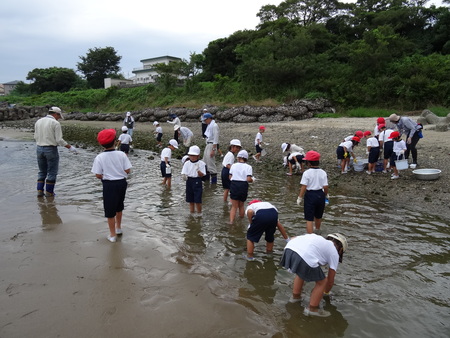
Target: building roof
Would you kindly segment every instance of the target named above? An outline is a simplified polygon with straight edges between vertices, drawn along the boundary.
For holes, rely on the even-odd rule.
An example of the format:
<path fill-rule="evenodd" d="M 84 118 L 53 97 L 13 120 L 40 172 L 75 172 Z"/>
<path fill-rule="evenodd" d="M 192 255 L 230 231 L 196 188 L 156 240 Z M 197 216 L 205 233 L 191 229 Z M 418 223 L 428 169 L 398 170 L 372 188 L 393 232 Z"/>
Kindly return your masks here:
<path fill-rule="evenodd" d="M 165 60 L 169 59 L 175 61 L 181 61 L 182 59 L 178 57 L 176 57 L 165 55 L 167 56 L 163 56 L 151 58 L 140 60 L 140 62 L 154 61 L 161 60 Z"/>
<path fill-rule="evenodd" d="M 21 81 L 16 80 L 15 81 L 11 81 L 6 83 L 3 83 L 3 85 L 16 85 Z"/>

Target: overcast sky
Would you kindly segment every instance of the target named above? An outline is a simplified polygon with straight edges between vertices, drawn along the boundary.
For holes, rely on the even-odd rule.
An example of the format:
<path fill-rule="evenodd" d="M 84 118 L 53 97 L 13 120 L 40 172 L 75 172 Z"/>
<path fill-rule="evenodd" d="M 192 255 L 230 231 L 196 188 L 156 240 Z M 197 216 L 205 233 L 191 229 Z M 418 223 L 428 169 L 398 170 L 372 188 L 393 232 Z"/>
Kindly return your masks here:
<path fill-rule="evenodd" d="M 26 81 L 27 73 L 36 68 L 63 67 L 76 70 L 76 64 L 81 61 L 79 56 L 85 56 L 90 48 L 113 47 L 122 58 L 120 63 L 121 71 L 127 78 L 133 76 L 131 71 L 142 66 L 140 60 L 165 55 L 175 56 L 188 60 L 191 53 L 201 53 L 207 46 L 210 41 L 229 36 L 236 31 L 255 28 L 259 21 L 256 15 L 261 7 L 268 4 L 278 5 L 283 0 L 146 0 L 0 0 L 0 84 L 16 80 Z"/>
<path fill-rule="evenodd" d="M 81 61 L 79 56 L 85 56 L 90 48 L 112 46 L 122 58 L 120 63 L 121 71 L 127 78 L 133 76 L 131 70 L 142 66 L 140 60 L 165 55 L 180 57 L 187 60 L 192 52 L 201 53 L 207 46 L 210 41 L 229 36 L 236 31 L 255 28 L 259 21 L 256 15 L 260 8 L 267 4 L 278 5 L 282 0 L 173 0 L 169 1 L 121 0 L 0 0 L 0 84 L 16 80 L 26 81 L 27 73 L 36 68 L 62 67 L 76 69 L 76 64 Z"/>

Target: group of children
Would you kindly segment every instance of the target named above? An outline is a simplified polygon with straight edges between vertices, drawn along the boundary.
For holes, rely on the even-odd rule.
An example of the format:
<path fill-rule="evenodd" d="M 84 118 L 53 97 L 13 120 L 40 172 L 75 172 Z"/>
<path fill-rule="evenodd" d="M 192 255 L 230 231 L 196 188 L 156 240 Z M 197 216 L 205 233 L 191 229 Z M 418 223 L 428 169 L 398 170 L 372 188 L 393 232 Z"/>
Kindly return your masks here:
<path fill-rule="evenodd" d="M 379 159 L 383 158 L 383 166 L 382 173 L 386 173 L 392 168 L 391 180 L 400 178 L 396 162 L 404 159 L 407 148 L 406 142 L 401 139 L 401 135 L 398 131 L 394 131 L 392 126 L 388 125 L 386 120 L 382 117 L 378 118 L 373 134 L 370 130 L 363 132 L 357 130 L 354 134 L 347 137 L 340 143 L 336 150 L 337 158 L 340 163 L 341 174 L 346 174 L 350 166 L 350 159 L 353 158 L 354 163 L 357 163 L 357 159 L 353 151 L 354 147 L 359 145 L 362 139 L 366 138 L 366 153 L 368 156 L 368 167 L 366 171 L 368 175 L 375 173 L 376 169 L 376 165 Z"/>

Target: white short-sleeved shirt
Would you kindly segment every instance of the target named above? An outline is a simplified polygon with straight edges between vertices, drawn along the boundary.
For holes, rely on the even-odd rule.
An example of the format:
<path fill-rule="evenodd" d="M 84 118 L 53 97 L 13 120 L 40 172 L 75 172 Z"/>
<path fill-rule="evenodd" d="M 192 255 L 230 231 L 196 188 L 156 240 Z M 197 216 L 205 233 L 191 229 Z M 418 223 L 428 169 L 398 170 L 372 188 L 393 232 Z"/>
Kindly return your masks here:
<path fill-rule="evenodd" d="M 255 141 L 255 146 L 259 144 L 259 142 L 262 142 L 263 138 L 262 139 L 262 135 L 259 131 L 256 135 L 255 139 L 254 143 Z"/>
<path fill-rule="evenodd" d="M 377 138 L 373 137 L 371 137 L 367 139 L 366 143 L 367 147 L 379 147 L 379 143 Z"/>
<path fill-rule="evenodd" d="M 132 141 L 132 139 L 130 135 L 125 133 L 123 133 L 119 136 L 118 140 L 122 143 L 120 144 L 130 144 Z"/>
<path fill-rule="evenodd" d="M 232 166 L 230 165 L 234 164 L 235 160 L 234 154 L 230 151 L 225 155 L 225 156 L 222 162 L 223 167 L 226 167 L 228 165 Z"/>
<path fill-rule="evenodd" d="M 387 129 L 383 131 L 379 134 L 378 140 L 381 142 L 392 142 L 392 139 L 389 139 L 389 137 L 393 131 L 392 129 Z"/>
<path fill-rule="evenodd" d="M 236 163 L 235 163 L 231 166 L 229 174 L 232 175 L 230 180 L 233 181 L 247 181 L 247 177 L 252 175 L 252 167 L 246 163 L 238 162 Z"/>
<path fill-rule="evenodd" d="M 132 167 L 128 157 L 124 152 L 112 150 L 110 151 L 105 151 L 102 153 L 98 154 L 94 160 L 93 166 L 91 172 L 95 174 L 99 174 L 103 175 L 103 180 L 120 180 L 126 178 L 128 174 L 124 171 Z"/>
<path fill-rule="evenodd" d="M 161 153 L 161 161 L 165 161 L 165 159 L 167 156 L 169 163 L 171 159 L 172 150 L 171 149 L 167 147 L 168 148 L 164 148 Z"/>
<path fill-rule="evenodd" d="M 349 141 L 351 141 L 354 136 L 355 135 L 350 135 L 344 138 L 344 142 Z"/>
<path fill-rule="evenodd" d="M 306 185 L 308 191 L 309 190 L 318 190 L 323 189 L 324 186 L 328 186 L 328 181 L 326 172 L 322 169 L 318 168 L 310 168 L 303 173 L 300 184 L 302 185 Z"/>
<path fill-rule="evenodd" d="M 393 152 L 397 154 L 398 155 L 401 151 L 405 151 L 407 149 L 406 144 L 404 140 L 399 140 L 401 141 L 394 141 L 393 148 Z"/>
<path fill-rule="evenodd" d="M 206 174 L 206 163 L 201 160 L 195 161 L 197 162 L 186 161 L 183 166 L 181 174 L 193 178 L 199 177 L 197 171 L 201 171 L 205 176 Z"/>
<path fill-rule="evenodd" d="M 277 208 L 270 203 L 268 202 L 259 202 L 255 203 L 249 204 L 245 211 L 245 214 L 247 214 L 248 210 L 253 210 L 255 216 L 259 210 L 274 209 L 278 212 Z"/>
<path fill-rule="evenodd" d="M 162 134 L 163 132 L 163 130 L 161 126 L 158 126 L 155 130 L 155 132 L 159 134 L 159 133 Z"/>
<path fill-rule="evenodd" d="M 183 140 L 187 140 L 189 137 L 193 137 L 193 133 L 189 128 L 185 127 L 180 127 L 181 137 L 182 135 Z"/>
<path fill-rule="evenodd" d="M 338 145 L 346 148 L 348 152 L 352 152 L 353 150 L 353 142 L 351 141 L 345 141 L 339 144 L 341 145 Z"/>
<path fill-rule="evenodd" d="M 290 249 L 296 252 L 309 266 L 313 268 L 321 266 L 329 265 L 329 268 L 336 271 L 339 263 L 339 255 L 333 242 L 315 234 L 305 234 L 305 235 L 294 237 L 286 245 L 285 249 Z"/>
<path fill-rule="evenodd" d="M 299 156 L 305 155 L 299 152 L 292 152 L 294 153 L 290 153 L 289 157 L 288 155 L 288 160 L 291 160 L 295 158 L 295 157 L 301 155 Z"/>

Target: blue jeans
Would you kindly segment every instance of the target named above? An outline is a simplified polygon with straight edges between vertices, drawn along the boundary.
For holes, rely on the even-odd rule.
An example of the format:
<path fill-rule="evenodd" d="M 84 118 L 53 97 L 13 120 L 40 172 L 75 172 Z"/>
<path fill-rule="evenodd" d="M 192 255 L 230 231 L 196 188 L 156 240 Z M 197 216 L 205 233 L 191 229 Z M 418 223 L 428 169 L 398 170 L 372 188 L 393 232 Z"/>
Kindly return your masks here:
<path fill-rule="evenodd" d="M 37 146 L 37 159 L 39 170 L 38 177 L 38 181 L 44 181 L 46 180 L 52 182 L 56 182 L 56 178 L 58 173 L 59 163 L 59 155 L 57 146 Z"/>

